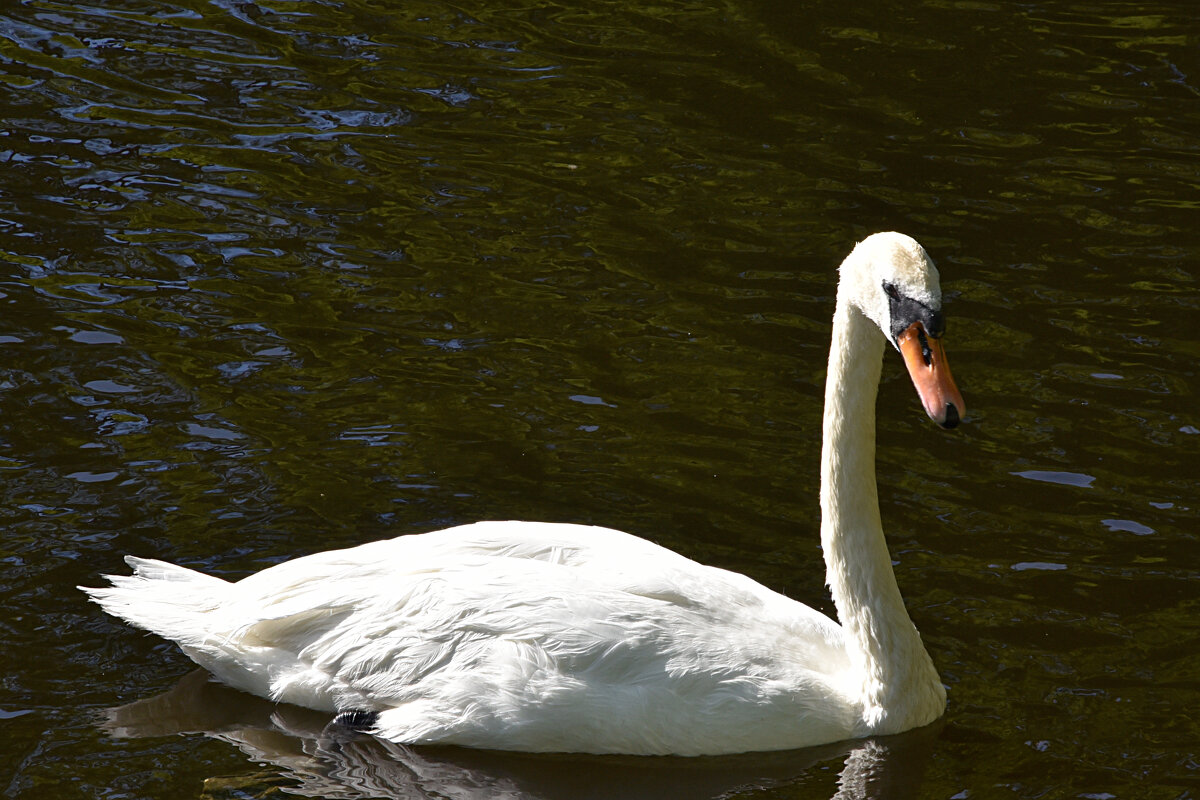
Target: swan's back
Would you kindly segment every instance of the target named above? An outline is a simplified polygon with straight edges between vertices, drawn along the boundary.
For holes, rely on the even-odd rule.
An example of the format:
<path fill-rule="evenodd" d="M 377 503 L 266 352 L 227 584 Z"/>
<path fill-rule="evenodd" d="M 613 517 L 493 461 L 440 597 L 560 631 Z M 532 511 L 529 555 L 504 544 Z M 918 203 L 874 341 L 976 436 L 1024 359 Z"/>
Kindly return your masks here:
<path fill-rule="evenodd" d="M 225 682 L 256 694 L 321 710 L 376 712 L 373 731 L 386 738 L 409 743 L 437 742 L 512 750 L 700 754 L 799 747 L 854 735 L 858 715 L 844 683 L 849 669 L 840 627 L 826 617 L 741 575 L 704 566 L 642 539 L 610 529 L 562 524 L 493 522 L 470 525 L 298 558 L 232 584 L 158 562 L 130 560 L 138 574 L 91 593 L 108 611 L 180 643 L 189 655 Z M 171 594 L 187 598 L 195 613 L 162 605 Z"/>

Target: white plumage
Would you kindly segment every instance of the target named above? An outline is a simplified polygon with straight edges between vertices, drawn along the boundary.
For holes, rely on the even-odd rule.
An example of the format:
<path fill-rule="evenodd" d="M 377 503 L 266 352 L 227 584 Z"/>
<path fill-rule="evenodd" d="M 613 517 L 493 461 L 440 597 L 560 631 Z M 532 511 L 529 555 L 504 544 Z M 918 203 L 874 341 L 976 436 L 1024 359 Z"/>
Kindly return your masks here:
<path fill-rule="evenodd" d="M 638 537 L 601 527 L 529 522 L 484 522 L 298 558 L 232 583 L 159 561 L 128 558 L 133 576 L 110 576 L 112 588 L 84 589 L 110 613 L 178 643 L 188 655 L 224 682 L 253 694 L 329 712 L 364 711 L 374 734 L 395 741 L 530 751 L 698 755 L 793 748 L 914 727 L 936 720 L 944 708 L 944 690 L 901 601 L 879 524 L 874 475 L 874 402 L 884 339 L 872 319 L 897 327 L 882 282 L 934 312 L 940 301 L 936 271 L 918 244 L 897 234 L 877 234 L 861 243 L 843 265 L 826 402 L 822 472 L 823 541 L 830 583 L 843 625 L 742 575 L 701 565 Z M 956 422 L 963 405 L 946 371 L 953 411 L 948 427 Z M 919 375 L 913 378 L 930 408 Z"/>

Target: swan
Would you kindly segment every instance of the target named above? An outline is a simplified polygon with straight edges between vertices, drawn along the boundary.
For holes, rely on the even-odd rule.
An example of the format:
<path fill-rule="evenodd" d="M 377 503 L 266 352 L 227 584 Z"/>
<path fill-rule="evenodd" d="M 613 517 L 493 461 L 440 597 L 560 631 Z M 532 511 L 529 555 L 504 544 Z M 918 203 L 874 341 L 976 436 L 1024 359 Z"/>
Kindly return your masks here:
<path fill-rule="evenodd" d="M 218 680 L 249 693 L 330 713 L 336 723 L 395 742 L 539 752 L 707 755 L 789 749 L 902 731 L 931 723 L 945 711 L 945 689 L 901 598 L 881 527 L 875 475 L 875 406 L 885 340 L 900 351 L 928 416 L 945 428 L 955 427 L 966 409 L 945 362 L 939 273 L 920 243 L 900 233 L 876 233 L 859 242 L 841 265 L 826 385 L 821 466 L 821 540 L 831 593 L 841 624 L 738 573 L 702 565 L 631 534 L 600 527 L 536 522 L 482 522 L 299 557 L 232 583 L 163 561 L 126 557 L 133 575 L 108 577 L 111 587 L 82 589 L 107 612 L 172 641 Z"/>

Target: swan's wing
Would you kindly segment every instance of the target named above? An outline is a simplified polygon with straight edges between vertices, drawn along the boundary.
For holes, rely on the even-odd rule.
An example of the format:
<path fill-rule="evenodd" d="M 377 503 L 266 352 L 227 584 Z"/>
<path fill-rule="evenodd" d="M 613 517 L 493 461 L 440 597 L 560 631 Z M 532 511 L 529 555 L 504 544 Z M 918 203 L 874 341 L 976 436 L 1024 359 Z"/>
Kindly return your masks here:
<path fill-rule="evenodd" d="M 515 522 L 482 522 L 421 535 L 404 536 L 296 559 L 252 575 L 236 584 L 237 604 L 230 604 L 225 636 L 235 627 L 280 646 L 303 649 L 340 624 L 353 611 L 360 626 L 368 623 L 364 612 L 375 613 L 376 624 L 391 625 L 393 621 L 415 622 L 436 617 L 435 608 L 461 615 L 477 604 L 499 611 L 506 603 L 533 609 L 547 604 L 544 594 L 556 588 L 576 598 L 616 593 L 608 601 L 618 608 L 625 599 L 633 609 L 655 600 L 712 626 L 749 621 L 786 629 L 791 639 L 812 645 L 814 657 L 825 658 L 843 655 L 842 629 L 825 615 L 770 590 L 744 575 L 700 564 L 649 541 L 614 529 L 570 524 Z M 512 573 L 534 582 L 504 588 L 503 581 Z M 812 660 L 795 653 L 803 664 Z"/>
<path fill-rule="evenodd" d="M 606 729 L 640 730 L 646 752 L 681 751 L 678 741 L 667 746 L 654 737 L 672 737 L 706 717 L 724 729 L 743 711 L 763 734 L 785 743 L 756 716 L 758 705 L 792 703 L 795 718 L 812 717 L 811 728 L 841 724 L 844 708 L 837 682 L 847 668 L 840 628 L 827 618 L 740 575 L 700 565 L 646 541 L 619 532 L 578 526 L 490 523 L 302 558 L 244 579 L 209 640 L 213 651 L 190 654 L 231 684 L 286 701 L 323 709 L 384 709 L 394 739 L 497 746 L 489 737 L 503 730 L 503 747 L 523 749 L 594 749 Z M 580 738 L 578 746 L 564 739 L 564 730 Z"/>

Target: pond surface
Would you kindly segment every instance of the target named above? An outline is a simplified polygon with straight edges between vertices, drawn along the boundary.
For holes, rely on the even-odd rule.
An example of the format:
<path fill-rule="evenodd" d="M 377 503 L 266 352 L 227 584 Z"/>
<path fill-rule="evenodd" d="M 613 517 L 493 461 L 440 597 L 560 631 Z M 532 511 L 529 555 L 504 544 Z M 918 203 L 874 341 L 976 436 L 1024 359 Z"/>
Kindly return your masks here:
<path fill-rule="evenodd" d="M 0 544 L 0 791 L 8 798 L 338 797 L 1200 798 L 1200 42 L 1200 18 L 1182 2 L 772 2 L 500 2 L 27 0 L 0 10 L 0 467 L 4 479 Z M 894 228 L 921 239 L 943 272 L 950 360 L 970 413 L 950 434 L 927 421 L 896 356 L 888 353 L 879 403 L 880 500 L 900 586 L 950 694 L 944 721 L 910 736 L 796 753 L 699 760 L 580 759 L 394 747 L 365 739 L 328 749 L 321 718 L 209 685 L 174 646 L 109 619 L 73 587 L 122 570 L 124 553 L 167 559 L 231 578 L 307 553 L 482 519 L 546 519 L 620 527 L 830 611 L 817 537 L 819 417 L 837 264 L 864 234 Z"/>

